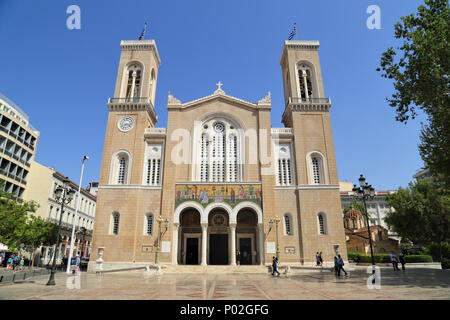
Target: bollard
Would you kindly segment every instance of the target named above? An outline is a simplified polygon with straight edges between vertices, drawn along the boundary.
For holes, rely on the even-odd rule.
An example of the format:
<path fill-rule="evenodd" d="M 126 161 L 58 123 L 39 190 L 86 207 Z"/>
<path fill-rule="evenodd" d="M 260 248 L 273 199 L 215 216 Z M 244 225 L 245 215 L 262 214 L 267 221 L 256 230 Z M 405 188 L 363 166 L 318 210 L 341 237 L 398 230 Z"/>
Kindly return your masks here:
<path fill-rule="evenodd" d="M 1 277 L 0 275 L 0 282 L 2 282 L 3 278 L 3 274 Z"/>
<path fill-rule="evenodd" d="M 23 279 L 24 281 L 26 277 L 26 273 L 24 273 L 24 275 Z"/>
<path fill-rule="evenodd" d="M 12 282 L 14 282 L 15 278 L 15 274 L 13 274 L 13 277 Z"/>

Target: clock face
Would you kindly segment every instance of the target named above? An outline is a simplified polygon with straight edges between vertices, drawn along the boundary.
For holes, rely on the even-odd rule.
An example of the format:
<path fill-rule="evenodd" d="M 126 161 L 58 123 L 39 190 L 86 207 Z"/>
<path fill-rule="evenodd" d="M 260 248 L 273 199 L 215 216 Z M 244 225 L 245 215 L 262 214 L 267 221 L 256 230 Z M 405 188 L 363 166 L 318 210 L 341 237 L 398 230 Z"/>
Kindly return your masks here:
<path fill-rule="evenodd" d="M 121 119 L 120 120 L 118 124 L 119 129 L 124 132 L 128 131 L 132 129 L 134 125 L 134 121 L 132 117 L 128 116 L 126 116 Z"/>

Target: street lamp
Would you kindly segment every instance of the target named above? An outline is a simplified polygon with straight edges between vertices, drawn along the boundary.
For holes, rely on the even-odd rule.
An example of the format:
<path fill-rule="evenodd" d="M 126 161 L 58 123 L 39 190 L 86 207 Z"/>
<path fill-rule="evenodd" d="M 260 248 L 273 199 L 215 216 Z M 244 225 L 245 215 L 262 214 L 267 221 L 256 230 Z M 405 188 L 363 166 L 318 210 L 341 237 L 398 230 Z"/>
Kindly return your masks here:
<path fill-rule="evenodd" d="M 276 215 L 274 218 L 269 220 L 270 229 L 270 231 L 274 222 L 276 226 L 276 247 L 277 245 L 276 252 L 276 257 L 279 262 L 280 258 L 280 251 L 279 247 L 278 230 L 278 223 L 280 222 L 280 218 Z"/>
<path fill-rule="evenodd" d="M 81 173 L 79 186 L 77 195 L 76 200 L 76 205 L 75 212 L 72 225 L 72 231 L 70 244 L 69 257 L 66 271 L 69 275 L 70 273 L 71 262 L 72 256 L 74 239 L 75 229 L 76 220 L 78 212 L 80 200 L 80 196 L 82 181 L 83 176 L 84 166 L 86 160 L 90 160 L 88 156 L 83 156 Z"/>
<path fill-rule="evenodd" d="M 55 189 L 54 194 L 55 199 L 57 203 L 61 203 L 61 207 L 60 216 L 57 235 L 55 247 L 55 251 L 49 280 L 46 285 L 55 285 L 54 274 L 55 274 L 56 262 L 58 255 L 59 240 L 61 228 L 63 212 L 64 212 L 64 205 L 70 203 L 73 199 L 75 192 L 72 188 L 70 184 L 70 180 L 66 177 L 63 182 L 63 186 L 59 186 Z"/>
<path fill-rule="evenodd" d="M 360 187 L 354 186 L 352 190 L 353 192 L 353 196 L 355 199 L 362 200 L 364 204 L 366 223 L 367 225 L 369 241 L 371 253 L 372 269 L 372 273 L 375 274 L 375 262 L 373 252 L 373 248 L 371 236 L 370 227 L 366 202 L 367 199 L 372 199 L 375 195 L 375 190 L 372 186 L 368 184 L 361 173 L 359 180 Z M 372 281 L 375 282 L 375 276 Z"/>
<path fill-rule="evenodd" d="M 157 249 L 155 255 L 155 264 L 158 265 L 159 263 L 159 256 L 161 247 L 160 242 L 161 244 L 161 223 L 164 222 L 165 224 L 165 232 L 166 232 L 168 228 L 169 220 L 166 218 L 164 221 L 161 214 L 157 220 L 158 224 L 158 232 L 157 245 Z"/>

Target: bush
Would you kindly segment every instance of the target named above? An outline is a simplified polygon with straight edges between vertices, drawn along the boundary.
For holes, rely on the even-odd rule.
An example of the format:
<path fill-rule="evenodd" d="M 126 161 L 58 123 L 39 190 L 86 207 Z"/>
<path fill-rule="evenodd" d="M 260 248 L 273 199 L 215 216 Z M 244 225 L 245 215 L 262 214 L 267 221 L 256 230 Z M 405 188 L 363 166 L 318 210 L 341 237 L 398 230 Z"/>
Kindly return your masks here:
<path fill-rule="evenodd" d="M 348 257 L 348 260 L 352 260 L 353 262 L 358 263 L 360 260 L 360 253 L 356 252 L 349 252 L 347 253 Z"/>
<path fill-rule="evenodd" d="M 375 254 L 374 257 L 375 263 L 389 263 L 391 262 L 390 255 L 388 254 Z M 358 262 L 366 263 L 370 263 L 372 262 L 370 254 L 361 254 L 360 257 L 360 261 Z"/>
<path fill-rule="evenodd" d="M 450 269 L 450 259 L 444 258 L 443 257 L 441 263 L 442 269 Z"/>
<path fill-rule="evenodd" d="M 433 262 L 433 258 L 429 255 L 408 255 L 406 256 L 405 257 L 405 262 L 408 263 L 418 263 L 425 262 L 425 263 L 429 262 Z"/>

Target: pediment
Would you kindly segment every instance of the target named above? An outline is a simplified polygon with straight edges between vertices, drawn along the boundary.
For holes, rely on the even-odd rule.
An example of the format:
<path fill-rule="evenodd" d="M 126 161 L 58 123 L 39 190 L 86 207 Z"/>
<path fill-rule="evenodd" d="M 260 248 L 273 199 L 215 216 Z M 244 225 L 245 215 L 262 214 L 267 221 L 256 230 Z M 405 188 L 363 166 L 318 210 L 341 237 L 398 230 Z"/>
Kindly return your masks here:
<path fill-rule="evenodd" d="M 256 103 L 251 102 L 228 95 L 221 89 L 219 88 L 211 95 L 198 99 L 184 103 L 177 99 L 169 92 L 168 97 L 167 109 L 186 109 L 196 107 L 202 104 L 217 100 L 225 102 L 241 107 L 253 109 L 261 109 L 266 108 L 271 109 L 271 101 L 270 92 L 266 95 L 267 96 Z"/>

